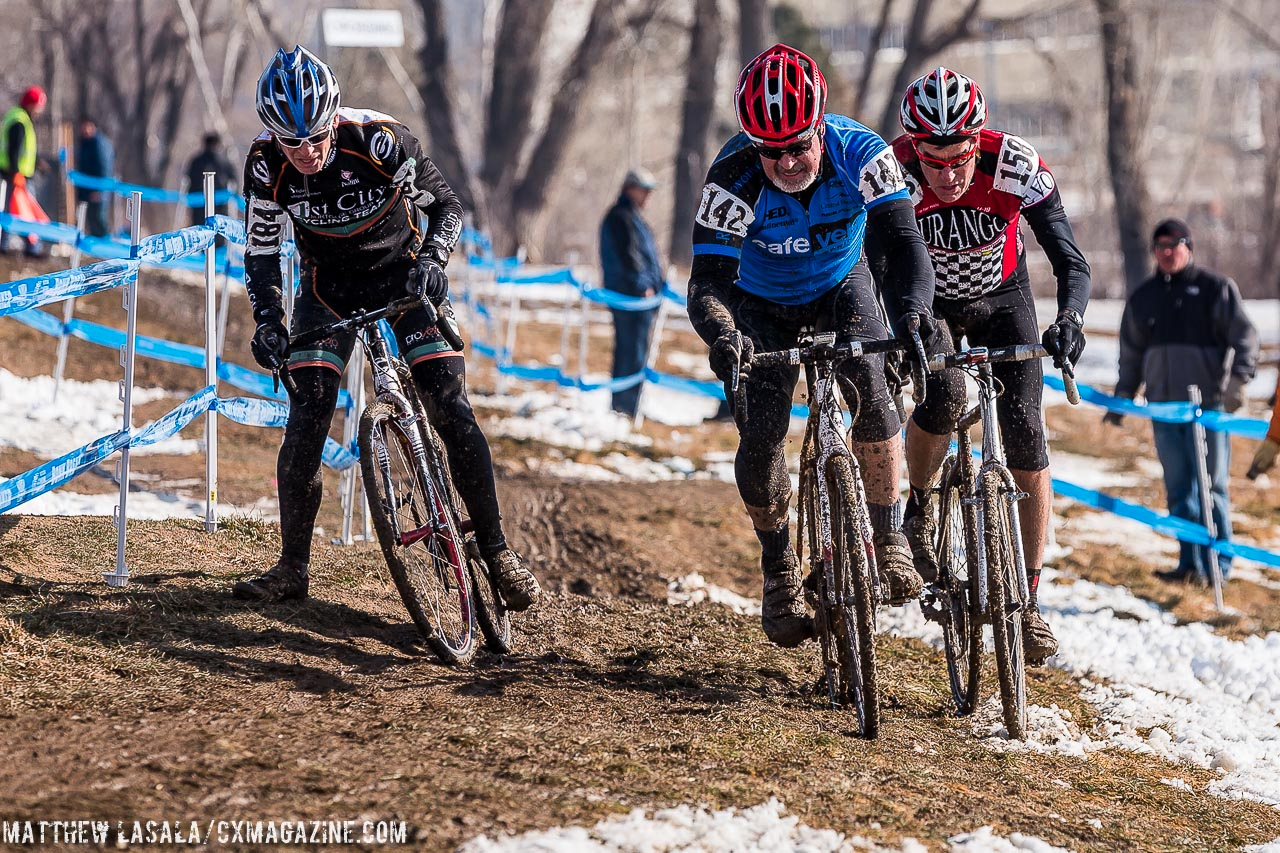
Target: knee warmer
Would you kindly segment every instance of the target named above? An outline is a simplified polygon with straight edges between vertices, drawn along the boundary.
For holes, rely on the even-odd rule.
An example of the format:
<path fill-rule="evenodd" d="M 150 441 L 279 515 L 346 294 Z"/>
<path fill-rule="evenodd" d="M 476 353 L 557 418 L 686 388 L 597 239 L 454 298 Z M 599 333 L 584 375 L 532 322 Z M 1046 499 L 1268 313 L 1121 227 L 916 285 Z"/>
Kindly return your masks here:
<path fill-rule="evenodd" d="M 884 356 L 876 355 L 845 362 L 838 376 L 839 385 L 852 419 L 850 434 L 852 440 L 862 443 L 882 442 L 897 434 L 902 429 L 895 403 L 889 392 L 885 376 Z"/>
<path fill-rule="evenodd" d="M 967 403 L 964 375 L 959 369 L 951 368 L 938 373 L 930 373 L 926 382 L 926 399 L 922 404 L 916 407 L 912 415 L 912 420 L 925 432 L 935 435 L 947 435 L 954 431 L 959 420 L 965 412 Z"/>

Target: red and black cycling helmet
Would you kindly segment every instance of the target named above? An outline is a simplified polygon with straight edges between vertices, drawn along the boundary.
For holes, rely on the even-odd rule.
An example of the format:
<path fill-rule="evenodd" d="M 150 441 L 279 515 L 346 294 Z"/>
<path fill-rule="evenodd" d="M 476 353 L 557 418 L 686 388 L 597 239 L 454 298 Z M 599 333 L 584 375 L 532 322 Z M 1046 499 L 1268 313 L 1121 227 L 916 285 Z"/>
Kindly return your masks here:
<path fill-rule="evenodd" d="M 907 133 L 918 141 L 933 139 L 959 140 L 977 135 L 985 125 L 987 116 L 986 102 L 981 90 L 972 79 L 949 69 L 940 66 L 909 85 L 903 99 L 900 112 L 900 120 Z"/>
<path fill-rule="evenodd" d="M 740 75 L 735 92 L 735 106 L 740 129 L 755 143 L 779 147 L 805 138 L 819 126 L 822 120 L 827 93 L 827 86 L 824 76 L 812 59 L 801 51 L 780 43 L 764 51 L 747 64 Z"/>

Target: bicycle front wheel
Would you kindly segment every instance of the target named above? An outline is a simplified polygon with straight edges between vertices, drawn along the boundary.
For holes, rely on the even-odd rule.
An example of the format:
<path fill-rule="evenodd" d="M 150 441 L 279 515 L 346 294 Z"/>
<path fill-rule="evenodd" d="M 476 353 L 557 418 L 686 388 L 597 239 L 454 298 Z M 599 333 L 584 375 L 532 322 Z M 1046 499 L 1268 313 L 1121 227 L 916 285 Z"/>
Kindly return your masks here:
<path fill-rule="evenodd" d="M 876 594 L 874 557 L 863 493 L 855 476 L 850 459 L 838 455 L 830 461 L 827 474 L 831 510 L 832 556 L 836 613 L 832 626 L 844 694 L 855 712 L 862 736 L 869 739 L 877 737 L 880 719 L 875 638 Z"/>
<path fill-rule="evenodd" d="M 1013 520 L 1012 479 L 1002 468 L 994 467 L 983 471 L 979 479 L 984 512 L 984 532 L 987 563 L 988 609 L 992 626 L 997 670 L 1004 720 L 1010 739 L 1024 739 L 1027 727 L 1027 701 L 1021 618 L 1023 609 L 1013 537 L 1021 534 Z"/>
<path fill-rule="evenodd" d="M 982 630 L 976 585 L 977 575 L 976 508 L 964 502 L 970 487 L 959 459 L 953 455 L 944 466 L 941 482 L 936 549 L 939 571 L 937 586 L 949 680 L 957 715 L 963 716 L 972 713 L 977 705 L 982 647 Z"/>
<path fill-rule="evenodd" d="M 445 452 L 438 434 L 430 424 L 415 393 L 413 400 L 415 410 L 419 413 L 424 446 L 428 454 L 430 467 L 437 472 L 464 539 L 475 617 L 488 649 L 497 654 L 507 654 L 512 648 L 512 633 L 510 616 L 498 592 L 496 581 L 489 566 L 481 558 L 474 529 L 464 504 L 454 487 Z"/>
<path fill-rule="evenodd" d="M 385 559 L 399 593 L 418 630 L 435 653 L 446 664 L 465 664 L 476 651 L 471 585 L 465 547 L 442 474 L 429 449 L 415 454 L 412 433 L 422 442 L 415 422 L 403 423 L 398 408 L 386 401 L 372 403 L 362 415 L 358 440 L 361 453 L 361 467 L 372 518 Z"/>

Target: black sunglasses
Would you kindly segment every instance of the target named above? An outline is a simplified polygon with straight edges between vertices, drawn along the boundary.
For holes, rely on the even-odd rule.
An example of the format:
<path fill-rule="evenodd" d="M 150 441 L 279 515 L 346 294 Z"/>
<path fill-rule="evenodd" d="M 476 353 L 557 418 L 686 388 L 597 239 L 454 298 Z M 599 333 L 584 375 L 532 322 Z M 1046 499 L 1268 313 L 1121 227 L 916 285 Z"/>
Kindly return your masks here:
<path fill-rule="evenodd" d="M 803 140 L 786 147 L 774 147 L 757 144 L 753 146 L 757 154 L 766 159 L 775 161 L 780 160 L 782 156 L 787 155 L 797 158 L 809 152 L 813 138 L 817 134 L 812 134 Z"/>
<path fill-rule="evenodd" d="M 289 149 L 296 149 L 302 147 L 305 143 L 314 146 L 318 146 L 323 143 L 332 130 L 328 128 L 324 130 L 306 137 L 298 137 L 278 136 L 274 137 L 280 146 Z"/>

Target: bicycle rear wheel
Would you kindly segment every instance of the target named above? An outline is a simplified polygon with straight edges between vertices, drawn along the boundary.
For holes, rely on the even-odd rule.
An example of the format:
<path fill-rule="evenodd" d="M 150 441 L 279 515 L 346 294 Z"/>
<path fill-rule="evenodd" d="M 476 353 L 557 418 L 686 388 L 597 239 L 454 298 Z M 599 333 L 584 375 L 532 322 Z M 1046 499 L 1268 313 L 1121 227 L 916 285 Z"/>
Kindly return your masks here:
<path fill-rule="evenodd" d="M 1009 736 L 1014 739 L 1024 739 L 1027 727 L 1027 702 L 1021 619 L 1023 608 L 1012 536 L 1021 535 L 1013 521 L 1012 503 L 1009 497 L 1012 490 L 1012 479 L 1003 468 L 993 467 L 983 471 L 979 478 L 984 511 L 984 529 L 988 586 L 988 610 L 992 626 L 997 670 L 1004 720 Z"/>
<path fill-rule="evenodd" d="M 953 455 L 944 466 L 940 492 L 938 536 L 936 543 L 939 571 L 936 587 L 941 610 L 944 644 L 949 680 L 957 715 L 964 716 L 975 711 L 978 696 L 982 642 L 982 628 L 976 592 L 976 508 L 963 502 L 970 488 L 958 459 Z"/>
<path fill-rule="evenodd" d="M 416 395 L 412 401 L 419 414 L 424 443 L 433 469 L 438 471 L 464 539 L 473 604 L 477 623 L 484 638 L 486 648 L 497 654 L 505 654 L 512 649 L 512 636 L 510 616 L 498 593 L 496 582 L 489 567 L 481 558 L 473 525 L 464 504 L 454 486 L 446 455 L 440 437 L 431 426 Z"/>
<path fill-rule="evenodd" d="M 869 739 L 877 737 L 880 719 L 877 665 L 875 645 L 876 590 L 874 572 L 874 556 L 866 507 L 849 458 L 839 456 L 831 459 L 827 473 L 832 525 L 832 565 L 835 584 L 835 618 L 831 620 L 845 700 L 855 711 L 862 736 Z"/>
<path fill-rule="evenodd" d="M 362 414 L 358 439 L 363 477 L 371 515 L 387 565 L 400 595 L 421 635 L 445 664 L 466 664 L 475 653 L 475 639 L 472 592 L 463 539 L 442 476 L 446 474 L 433 462 L 434 454 L 426 448 L 420 457 L 414 453 L 411 432 L 416 427 L 402 423 L 399 410 L 387 401 L 372 403 Z"/>

